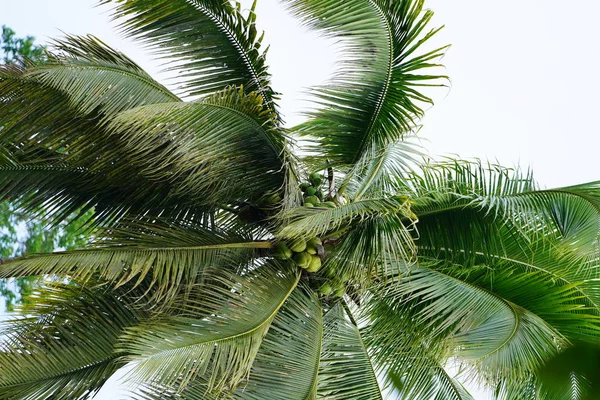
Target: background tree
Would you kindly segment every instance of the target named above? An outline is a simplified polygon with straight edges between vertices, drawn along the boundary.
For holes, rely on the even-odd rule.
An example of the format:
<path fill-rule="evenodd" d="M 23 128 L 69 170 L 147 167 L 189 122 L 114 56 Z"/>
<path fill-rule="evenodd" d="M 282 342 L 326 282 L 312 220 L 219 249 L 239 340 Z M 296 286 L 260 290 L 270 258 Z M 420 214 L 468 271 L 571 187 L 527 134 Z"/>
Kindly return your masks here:
<path fill-rule="evenodd" d="M 77 224 L 60 224 L 51 226 L 50 221 L 35 210 L 28 212 L 19 209 L 17 205 L 9 201 L 2 201 L 0 205 L 0 257 L 5 258 L 34 253 L 50 252 L 58 248 L 69 249 L 80 247 L 85 243 L 84 237 L 79 233 Z M 20 64 L 25 59 L 35 62 L 45 61 L 45 55 L 42 47 L 34 44 L 35 39 L 32 35 L 21 38 L 17 37 L 15 31 L 6 26 L 2 26 L 2 34 L 0 38 L 1 56 L 4 64 L 15 63 Z M 6 310 L 12 311 L 16 302 L 28 302 L 36 277 L 21 277 L 11 282 L 0 280 L 0 293 L 5 299 Z"/>
<path fill-rule="evenodd" d="M 140 384 L 134 399 L 170 399 L 472 399 L 460 382 L 473 378 L 490 388 L 497 399 L 577 399 L 591 387 L 579 370 L 570 371 L 573 379 L 560 386 L 545 386 L 538 368 L 577 341 L 598 344 L 600 318 L 598 276 L 600 217 L 600 190 L 597 182 L 549 190 L 538 188 L 530 173 L 476 161 L 422 161 L 412 141 L 425 104 L 431 102 L 423 88 L 443 85 L 446 77 L 436 74 L 436 61 L 446 49 L 424 50 L 423 44 L 440 30 L 426 28 L 433 14 L 418 0 L 283 0 L 304 23 L 340 40 L 346 53 L 334 81 L 315 90 L 317 106 L 306 123 L 286 129 L 280 116 L 253 10 L 242 12 L 239 5 L 219 0 L 116 0 L 114 12 L 124 30 L 181 71 L 182 83 L 176 94 L 153 79 L 132 60 L 93 37 L 70 36 L 55 42 L 46 62 L 5 65 L 0 71 L 2 110 L 0 195 L 16 202 L 23 210 L 40 210 L 54 223 L 78 223 L 94 234 L 87 249 L 7 260 L 0 269 L 0 277 L 52 276 L 22 317 L 6 324 L 0 355 L 0 396 L 7 399 L 90 398 L 122 365 L 131 364 L 130 380 Z M 462 375 L 450 376 L 445 368 L 450 360 L 460 363 Z M 299 150 L 293 138 L 303 136 Z M 94 221 L 84 214 L 94 208 Z"/>

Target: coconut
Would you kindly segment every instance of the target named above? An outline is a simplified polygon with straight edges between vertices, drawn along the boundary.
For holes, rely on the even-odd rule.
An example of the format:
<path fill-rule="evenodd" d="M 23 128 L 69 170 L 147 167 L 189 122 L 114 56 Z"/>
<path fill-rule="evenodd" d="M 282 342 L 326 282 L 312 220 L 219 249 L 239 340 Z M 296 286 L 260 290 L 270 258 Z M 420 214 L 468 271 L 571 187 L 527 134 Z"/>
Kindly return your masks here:
<path fill-rule="evenodd" d="M 310 256 L 311 258 L 310 263 L 307 269 L 307 271 L 312 273 L 316 272 L 320 269 L 322 264 L 321 261 L 320 257 L 316 255 L 312 255 Z"/>
<path fill-rule="evenodd" d="M 269 193 L 271 194 L 266 194 L 259 200 L 259 204 L 262 206 L 272 206 L 282 201 L 281 196 L 277 193 Z"/>
<path fill-rule="evenodd" d="M 318 245 L 322 245 L 322 241 L 319 238 L 315 237 L 314 237 L 307 242 L 307 246 L 311 247 L 315 247 Z"/>
<path fill-rule="evenodd" d="M 304 206 L 306 207 L 313 208 L 315 207 L 315 205 L 311 203 L 305 202 Z"/>
<path fill-rule="evenodd" d="M 297 240 L 291 244 L 290 249 L 295 253 L 300 253 L 306 250 L 306 242 L 302 240 Z"/>
<path fill-rule="evenodd" d="M 335 288 L 335 296 L 338 297 L 343 297 L 345 293 L 345 289 L 344 285 L 340 285 Z"/>
<path fill-rule="evenodd" d="M 274 250 L 274 254 L 277 259 L 282 260 L 287 260 L 291 258 L 293 253 L 284 242 L 278 242 L 275 247 Z"/>
<path fill-rule="evenodd" d="M 321 255 L 325 252 L 324 251 L 321 240 L 320 239 L 315 237 L 315 238 L 310 239 L 307 243 L 307 252 L 314 255 L 314 254 Z"/>
<path fill-rule="evenodd" d="M 324 295 L 327 296 L 331 294 L 333 290 L 333 289 L 330 284 L 326 282 L 319 288 L 319 292 Z"/>
<path fill-rule="evenodd" d="M 309 196 L 313 196 L 317 193 L 317 189 L 315 187 L 311 186 L 306 190 L 306 194 Z"/>
<path fill-rule="evenodd" d="M 308 196 L 306 197 L 305 198 L 305 202 L 312 203 L 314 205 L 318 205 L 320 203 L 319 199 L 315 196 Z"/>
<path fill-rule="evenodd" d="M 308 183 L 303 183 L 299 185 L 300 189 L 304 192 L 306 192 L 311 185 Z"/>
<path fill-rule="evenodd" d="M 309 267 L 311 263 L 312 259 L 312 256 L 306 252 L 298 252 L 300 253 L 296 253 L 293 255 L 293 259 L 296 263 L 300 267 L 305 269 Z"/>
<path fill-rule="evenodd" d="M 324 177 L 320 174 L 316 172 L 315 172 L 310 175 L 309 179 L 313 186 L 317 187 L 321 185 L 323 178 Z"/>
<path fill-rule="evenodd" d="M 321 207 L 332 208 L 336 208 L 336 204 L 334 202 L 330 201 L 327 201 L 320 204 Z"/>

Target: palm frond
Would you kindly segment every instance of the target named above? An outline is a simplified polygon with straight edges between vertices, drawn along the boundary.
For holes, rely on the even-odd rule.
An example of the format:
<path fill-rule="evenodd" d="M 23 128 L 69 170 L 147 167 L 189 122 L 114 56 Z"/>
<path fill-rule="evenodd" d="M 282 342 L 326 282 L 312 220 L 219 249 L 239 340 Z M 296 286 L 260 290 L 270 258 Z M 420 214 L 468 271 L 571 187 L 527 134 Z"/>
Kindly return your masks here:
<path fill-rule="evenodd" d="M 578 282 L 570 282 L 565 278 L 554 276 L 544 271 L 532 270 L 507 262 L 499 262 L 491 265 L 485 264 L 467 268 L 454 266 L 449 267 L 437 266 L 443 272 L 469 285 L 473 285 L 496 295 L 533 313 L 541 318 L 564 337 L 573 342 L 587 341 L 596 342 L 600 336 L 600 308 L 592 301 L 596 299 L 598 289 L 596 283 L 592 280 L 582 280 Z"/>
<path fill-rule="evenodd" d="M 365 198 L 381 197 L 396 194 L 402 187 L 398 184 L 398 180 L 404 180 L 408 177 L 413 175 L 423 155 L 419 146 L 405 139 L 393 143 L 371 155 L 365 154 L 347 175 L 341 189 L 347 193 L 349 197 L 356 201 Z"/>
<path fill-rule="evenodd" d="M 370 285 L 375 277 L 382 280 L 389 278 L 391 271 L 396 271 L 395 263 L 400 262 L 410 264 L 416 260 L 416 248 L 412 236 L 411 225 L 405 222 L 406 218 L 396 214 L 389 214 L 366 220 L 357 224 L 339 237 L 331 237 L 333 247 L 328 255 L 323 267 L 324 273 L 332 276 L 352 278 L 353 283 L 357 283 L 360 289 Z"/>
<path fill-rule="evenodd" d="M 376 293 L 367 310 L 366 319 L 372 323 L 368 326 L 369 334 L 373 335 L 373 347 L 379 342 L 380 348 L 375 350 L 381 362 L 389 362 L 409 350 L 418 336 L 425 352 L 435 354 L 441 366 L 454 356 L 461 363 L 467 377 L 494 387 L 503 381 L 519 383 L 526 379 L 563 347 L 568 345 L 567 339 L 551 323 L 561 319 L 561 314 L 577 312 L 578 305 L 570 304 L 573 299 L 564 299 L 562 288 L 545 287 L 546 296 L 538 296 L 545 290 L 530 295 L 529 301 L 523 304 L 533 309 L 526 309 L 510 300 L 518 300 L 516 296 L 503 298 L 508 290 L 497 291 L 495 287 L 487 287 L 455 278 L 438 271 L 414 268 L 399 281 L 393 281 Z M 519 281 L 511 279 L 505 286 L 515 288 Z M 426 368 L 410 358 L 405 363 L 414 363 L 416 368 Z M 407 333 L 401 323 L 409 324 L 410 329 Z M 413 375 L 407 382 L 420 379 Z M 403 371 L 409 368 L 408 364 L 397 371 Z M 405 340 L 390 339 L 406 336 Z M 590 319 L 597 324 L 597 316 Z M 551 313 L 555 316 L 554 320 L 548 317 Z M 580 322 L 579 329 L 586 324 Z"/>
<path fill-rule="evenodd" d="M 0 165 L 0 199 L 12 201 L 21 209 L 34 214 L 38 214 L 50 222 L 56 224 L 74 216 L 84 216 L 87 210 L 94 209 L 94 225 L 103 225 L 110 226 L 127 216 L 132 217 L 149 214 L 175 218 L 188 218 L 199 217 L 211 210 L 193 204 L 188 200 L 175 195 L 167 184 L 154 184 L 139 175 L 129 173 L 125 170 L 121 173 L 110 174 L 106 171 L 92 171 L 86 167 L 76 167 L 60 162 L 38 162 L 34 154 L 31 160 L 27 157 L 22 159 L 19 163 L 11 163 Z"/>
<path fill-rule="evenodd" d="M 59 52 L 52 55 L 46 63 L 35 65 L 27 69 L 22 78 L 59 91 L 68 97 L 70 103 L 80 112 L 86 114 L 97 112 L 105 116 L 112 115 L 122 111 L 143 105 L 170 102 L 179 102 L 179 98 L 155 80 L 131 59 L 92 36 L 67 36 L 62 40 L 53 41 L 53 48 Z"/>
<path fill-rule="evenodd" d="M 250 372 L 248 383 L 240 386 L 231 396 L 237 400 L 262 400 L 270 398 L 281 400 L 294 400 L 298 399 L 317 400 L 317 379 L 321 349 L 323 330 L 323 322 L 321 306 L 316 294 L 304 286 L 300 287 L 292 293 L 276 317 L 263 341 Z"/>
<path fill-rule="evenodd" d="M 303 285 L 292 292 L 273 321 L 262 343 L 254 362 L 247 382 L 243 382 L 231 393 L 221 394 L 208 391 L 208 376 L 198 376 L 181 391 L 165 385 L 146 385 L 133 391 L 130 396 L 136 400 L 214 400 L 221 399 L 254 400 L 275 399 L 282 400 L 315 399 L 317 372 L 321 348 L 322 322 L 321 307 L 315 294 Z"/>
<path fill-rule="evenodd" d="M 171 188 L 166 184 L 147 182 L 125 159 L 119 145 L 114 143 L 100 123 L 100 116 L 95 110 L 86 115 L 78 111 L 67 95 L 46 85 L 24 76 L 29 70 L 12 65 L 0 67 L 0 96 L 3 100 L 3 118 L 0 145 L 9 156 L 3 158 L 1 178 L 5 197 L 25 199 L 23 207 L 35 210 L 45 209 L 59 220 L 81 208 L 88 209 L 96 206 L 98 212 L 95 217 L 98 223 L 106 222 L 128 213 L 139 214 L 150 212 L 155 215 L 165 212 L 169 214 L 191 212 L 194 207 L 183 199 L 174 199 Z M 126 107 L 133 104 L 117 96 L 111 107 Z M 102 163 L 109 166 L 102 171 L 91 171 L 92 167 Z M 156 97 L 149 96 L 134 101 L 147 102 Z M 99 97 L 100 101 L 111 102 L 111 98 Z M 134 82 L 136 77 L 128 76 Z M 102 78 L 96 84 L 101 85 Z M 104 162 L 107 158 L 113 162 Z M 36 186 L 42 190 L 37 192 Z"/>
<path fill-rule="evenodd" d="M 222 90 L 228 86 L 243 86 L 250 92 L 255 91 L 259 92 L 267 107 L 275 111 L 274 101 L 276 94 L 271 88 L 270 78 L 265 59 L 266 51 L 261 51 L 262 34 L 259 38 L 256 27 L 255 4 L 251 7 L 247 16 L 243 15 L 239 6 L 235 7 L 229 1 L 217 0 L 143 0 L 125 1 L 119 0 L 113 12 L 114 17 L 121 20 L 122 31 L 129 36 L 140 39 L 144 45 L 173 63 L 173 67 L 182 73 L 180 79 L 184 80 L 180 89 L 183 95 L 202 95 L 209 94 Z M 101 0 L 102 5 L 110 1 Z"/>
<path fill-rule="evenodd" d="M 388 197 L 352 202 L 340 205 L 335 208 L 297 208 L 290 211 L 281 217 L 288 223 L 282 228 L 278 234 L 282 238 L 294 239 L 301 238 L 308 238 L 316 236 L 321 236 L 333 233 L 341 229 L 346 229 L 350 228 L 352 224 L 393 214 L 397 214 L 403 216 L 408 216 L 410 212 L 408 203 L 397 197 Z"/>
<path fill-rule="evenodd" d="M 247 377 L 262 341 L 278 311 L 296 286 L 299 276 L 295 266 L 271 263 L 262 265 L 242 276 L 226 271 L 214 274 L 210 281 L 199 285 L 194 291 L 187 295 L 182 303 L 173 305 L 172 316 L 166 316 L 162 313 L 146 324 L 131 327 L 121 338 L 121 350 L 131 354 L 127 359 L 135 365 L 129 376 L 133 381 L 169 386 L 179 385 L 178 390 L 182 390 L 197 376 L 207 376 L 207 391 L 215 393 L 232 390 Z"/>
<path fill-rule="evenodd" d="M 432 334 L 432 329 L 422 325 L 416 325 L 411 322 L 413 315 L 408 308 L 405 312 L 399 312 L 398 305 L 392 306 L 386 302 L 372 298 L 367 308 L 361 312 L 364 326 L 361 332 L 385 388 L 395 394 L 395 398 L 408 399 L 433 399 L 472 400 L 471 396 L 461 384 L 443 369 L 452 351 L 440 336 Z"/>
<path fill-rule="evenodd" d="M 137 323 L 145 317 L 143 312 L 133 309 L 112 287 L 104 286 L 88 289 L 72 284 L 50 283 L 38 295 L 44 299 L 27 309 L 32 317 L 18 317 L 4 323 L 2 343 L 0 347 L 0 396 L 4 399 L 26 399 L 35 400 L 44 398 L 69 399 L 84 399 L 94 395 L 112 374 L 124 365 L 123 354 L 115 351 L 118 338 L 124 329 Z"/>
<path fill-rule="evenodd" d="M 297 183 L 288 179 L 289 158 L 286 154 L 284 138 L 274 124 L 271 114 L 262 107 L 261 99 L 257 93 L 246 95 L 241 88 L 232 87 L 196 102 L 188 103 L 170 103 L 139 107 L 120 114 L 112 119 L 108 127 L 112 137 L 120 141 L 129 161 L 140 168 L 142 175 L 153 181 L 169 181 L 177 194 L 193 198 L 198 203 L 220 204 L 236 200 L 241 201 L 253 196 L 259 196 L 270 190 L 283 189 L 284 184 L 297 187 Z M 99 167 L 105 167 L 105 163 L 113 161 L 108 159 Z"/>
<path fill-rule="evenodd" d="M 401 266 L 398 272 L 403 274 L 401 279 L 380 288 L 374 295 L 381 298 L 400 313 L 408 312 L 406 308 L 411 307 L 415 326 L 421 325 L 430 330 L 429 335 L 444 337 L 446 341 L 451 341 L 457 355 L 466 358 L 475 358 L 484 356 L 495 351 L 507 341 L 518 328 L 519 323 L 517 313 L 512 304 L 496 294 L 439 272 L 425 268 Z"/>
<path fill-rule="evenodd" d="M 324 321 L 323 344 L 319 369 L 318 392 L 318 397 L 333 400 L 351 399 L 360 400 L 384 400 L 377 378 L 375 370 L 358 327 L 347 316 L 342 305 L 338 303 L 324 315 Z"/>
<path fill-rule="evenodd" d="M 153 301 L 162 301 L 175 295 L 182 285 L 198 280 L 202 276 L 222 267 L 247 267 L 258 254 L 258 249 L 271 247 L 271 243 L 256 241 L 228 232 L 194 226 L 179 227 L 162 224 L 142 225 L 145 230 L 136 232 L 133 227 L 139 227 L 141 223 L 137 223 L 110 229 L 110 246 L 41 255 L 34 255 L 18 258 L 4 262 L 0 269 L 0 277 L 55 275 L 61 277 L 72 277 L 83 283 L 99 277 L 118 286 L 130 282 L 129 286 L 135 287 L 149 278 L 151 283 L 146 283 L 153 291 Z"/>
<path fill-rule="evenodd" d="M 422 45 L 430 39 L 438 30 L 422 33 L 433 15 L 431 11 L 423 11 L 423 0 L 392 1 L 388 0 L 354 0 L 339 2 L 328 0 L 313 1 L 301 0 L 285 0 L 286 5 L 308 25 L 336 38 L 340 38 L 347 53 L 344 63 L 333 82 L 315 91 L 323 110 L 314 112 L 311 120 L 297 128 L 296 132 L 318 138 L 318 144 L 311 149 L 335 166 L 357 163 L 365 154 L 372 155 L 398 140 L 414 128 L 416 120 L 423 115 L 420 103 L 432 103 L 431 99 L 418 91 L 425 86 L 440 86 L 442 76 L 425 74 L 421 72 L 435 66 L 434 61 L 443 54 L 444 48 L 419 53 Z"/>
<path fill-rule="evenodd" d="M 423 223 L 425 218 L 436 219 L 447 216 L 451 218 L 455 212 L 455 220 L 460 219 L 459 213 L 474 211 L 479 212 L 487 218 L 486 225 L 494 221 L 504 221 L 520 231 L 524 235 L 532 237 L 550 237 L 565 253 L 578 254 L 583 258 L 597 256 L 600 227 L 600 205 L 598 201 L 599 185 L 595 182 L 570 187 L 553 189 L 538 189 L 529 172 L 523 175 L 519 170 L 511 170 L 492 164 L 484 165 L 479 161 L 474 162 L 453 160 L 446 163 L 425 166 L 421 176 L 415 176 L 409 183 L 415 192 L 415 204 L 413 209 Z"/>

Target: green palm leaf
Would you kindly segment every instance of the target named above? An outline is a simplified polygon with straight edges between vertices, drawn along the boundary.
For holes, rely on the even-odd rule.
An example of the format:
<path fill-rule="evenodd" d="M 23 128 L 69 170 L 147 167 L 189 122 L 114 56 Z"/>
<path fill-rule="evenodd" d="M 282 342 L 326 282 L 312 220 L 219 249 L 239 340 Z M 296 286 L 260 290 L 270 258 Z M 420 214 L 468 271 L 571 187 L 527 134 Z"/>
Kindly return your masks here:
<path fill-rule="evenodd" d="M 234 233 L 191 226 L 179 227 L 155 223 L 151 225 L 137 223 L 125 225 L 107 232 L 112 237 L 105 243 L 114 245 L 94 249 L 80 250 L 22 257 L 5 262 L 0 269 L 0 277 L 54 275 L 62 277 L 72 277 L 82 282 L 99 277 L 118 286 L 131 281 L 133 288 L 148 279 L 156 298 L 164 301 L 165 296 L 171 297 L 176 294 L 182 284 L 193 282 L 203 275 L 222 267 L 246 267 L 252 259 L 259 256 L 257 250 L 261 248 L 266 249 L 272 245 L 268 242 L 254 241 Z M 144 229 L 136 233 L 136 226 Z"/>
<path fill-rule="evenodd" d="M 271 110 L 275 110 L 273 102 L 275 94 L 270 86 L 270 78 L 265 61 L 265 51 L 260 51 L 262 36 L 258 37 L 258 32 L 255 25 L 254 4 L 245 18 L 242 14 L 239 5 L 235 8 L 229 1 L 215 0 L 136 0 L 132 1 L 118 1 L 113 16 L 120 19 L 123 32 L 139 39 L 149 48 L 169 60 L 176 62 L 178 71 L 182 71 L 183 79 L 180 90 L 186 95 L 202 95 L 217 92 L 228 86 L 244 86 L 249 92 L 257 91 Z M 102 0 L 102 4 L 110 1 Z"/>
<path fill-rule="evenodd" d="M 418 313 L 412 313 L 410 307 L 406 307 L 403 312 L 397 304 L 393 306 L 384 301 L 374 299 L 363 312 L 369 312 L 364 317 L 366 326 L 362 329 L 361 333 L 381 376 L 385 378 L 384 383 L 387 389 L 401 399 L 437 399 L 472 400 L 471 396 L 459 382 L 448 374 L 444 368 L 451 351 L 447 343 L 438 335 L 432 334 L 433 329 L 427 326 L 411 323 L 412 318 Z"/>
<path fill-rule="evenodd" d="M 327 86 L 317 89 L 316 93 L 323 109 L 315 113 L 313 119 L 297 128 L 298 132 L 318 138 L 319 142 L 312 150 L 326 158 L 334 165 L 354 164 L 366 155 L 371 156 L 399 139 L 415 127 L 415 121 L 424 114 L 418 103 L 431 103 L 431 99 L 419 92 L 420 87 L 437 85 L 442 76 L 419 74 L 424 70 L 436 65 L 431 62 L 443 54 L 444 47 L 418 55 L 420 48 L 437 30 L 422 34 L 433 13 L 429 11 L 423 12 L 423 1 L 357 0 L 338 2 L 327 0 L 314 1 L 300 0 L 285 0 L 286 4 L 307 24 L 327 34 L 341 39 L 348 56 L 333 82 Z"/>
<path fill-rule="evenodd" d="M 131 328 L 121 338 L 121 348 L 131 354 L 127 359 L 135 365 L 129 377 L 136 381 L 170 386 L 177 385 L 182 389 L 197 376 L 207 376 L 207 391 L 215 393 L 232 390 L 247 377 L 263 339 L 277 313 L 298 283 L 299 277 L 296 267 L 273 264 L 261 265 L 242 276 L 225 272 L 215 275 L 204 285 L 200 285 L 185 297 L 185 304 L 173 304 L 173 316 L 158 315 L 156 319 Z"/>
<path fill-rule="evenodd" d="M 227 201 L 244 200 L 254 195 L 260 195 L 267 191 L 283 188 L 286 181 L 297 188 L 295 181 L 289 182 L 286 172 L 289 167 L 283 137 L 277 128 L 271 114 L 263 108 L 259 94 L 245 95 L 242 89 L 229 88 L 199 102 L 185 103 L 170 103 L 140 107 L 117 115 L 108 126 L 111 136 L 122 143 L 128 160 L 141 169 L 141 174 L 151 180 L 170 182 L 174 187 L 175 193 L 192 198 L 197 203 L 212 204 Z M 102 162 L 98 167 L 106 167 Z"/>
<path fill-rule="evenodd" d="M 233 399 L 244 400 L 261 400 L 269 398 L 284 400 L 313 400 L 317 398 L 317 379 L 321 349 L 323 326 L 322 310 L 316 295 L 309 289 L 300 286 L 290 296 L 281 310 L 275 318 L 269 331 L 263 341 L 250 372 L 248 383 L 240 386 L 232 395 Z"/>
<path fill-rule="evenodd" d="M 166 88 L 155 80 L 133 61 L 123 54 L 111 48 L 95 37 L 68 36 L 64 39 L 55 41 L 52 45 L 58 53 L 51 56 L 47 62 L 28 69 L 22 78 L 56 90 L 67 95 L 71 104 L 80 112 L 86 114 L 98 112 L 106 116 L 142 105 L 177 101 L 181 101 Z"/>
<path fill-rule="evenodd" d="M 118 338 L 124 329 L 137 323 L 144 318 L 144 313 L 134 309 L 111 287 L 104 286 L 88 289 L 73 285 L 50 284 L 39 294 L 45 300 L 27 309 L 34 316 L 17 318 L 6 322 L 3 331 L 3 341 L 0 347 L 0 362 L 2 369 L 0 376 L 0 396 L 4 399 L 25 399 L 36 400 L 44 398 L 69 399 L 83 399 L 95 394 L 112 374 L 125 364 L 121 358 L 124 354 L 114 351 Z"/>
<path fill-rule="evenodd" d="M 324 319 L 323 345 L 319 370 L 318 398 L 331 399 L 384 400 L 377 380 L 376 373 L 358 327 L 348 319 L 341 304 L 339 303 L 325 314 Z"/>

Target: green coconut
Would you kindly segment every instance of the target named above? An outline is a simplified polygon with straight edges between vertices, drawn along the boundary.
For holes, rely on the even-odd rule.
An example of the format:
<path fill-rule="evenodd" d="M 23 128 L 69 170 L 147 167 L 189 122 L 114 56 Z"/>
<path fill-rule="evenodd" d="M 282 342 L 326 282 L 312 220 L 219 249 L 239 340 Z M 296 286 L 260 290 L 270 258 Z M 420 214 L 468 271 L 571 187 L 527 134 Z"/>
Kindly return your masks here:
<path fill-rule="evenodd" d="M 304 206 L 306 207 L 313 208 L 315 207 L 315 205 L 311 203 L 307 203 L 305 202 Z"/>
<path fill-rule="evenodd" d="M 299 185 L 300 188 L 303 192 L 307 192 L 308 188 L 309 188 L 312 186 L 308 183 L 303 183 Z"/>
<path fill-rule="evenodd" d="M 306 194 L 309 196 L 313 196 L 317 193 L 317 189 L 315 187 L 311 186 L 309 186 L 306 191 Z"/>
<path fill-rule="evenodd" d="M 277 259 L 282 260 L 287 260 L 291 258 L 293 254 L 292 250 L 288 248 L 288 247 L 285 242 L 278 242 L 275 246 L 274 250 L 274 254 Z"/>
<path fill-rule="evenodd" d="M 313 186 L 317 187 L 321 185 L 323 178 L 324 177 L 320 174 L 316 172 L 315 172 L 310 175 L 309 179 Z"/>
<path fill-rule="evenodd" d="M 305 202 L 312 203 L 314 205 L 316 205 L 320 203 L 320 200 L 315 196 L 308 196 L 306 197 L 305 198 Z"/>
<path fill-rule="evenodd" d="M 306 252 L 298 252 L 300 253 L 296 253 L 293 255 L 293 259 L 296 263 L 296 264 L 302 268 L 307 269 L 311 264 L 312 260 L 312 256 Z"/>
<path fill-rule="evenodd" d="M 260 204 L 264 206 L 272 206 L 282 201 L 281 196 L 277 193 L 273 193 L 271 194 L 267 194 L 260 200 Z"/>
<path fill-rule="evenodd" d="M 324 196 L 323 192 L 321 190 L 317 190 L 314 195 L 322 201 Z"/>
<path fill-rule="evenodd" d="M 300 253 L 305 251 L 306 247 L 306 242 L 302 240 L 298 240 L 291 244 L 290 249 L 295 253 Z"/>
<path fill-rule="evenodd" d="M 307 243 L 307 247 L 306 251 L 310 253 L 311 254 L 317 254 L 319 246 L 322 246 L 322 243 L 320 239 L 315 237 L 315 238 L 310 239 Z"/>
<path fill-rule="evenodd" d="M 319 288 L 319 292 L 324 295 L 326 296 L 330 295 L 333 291 L 333 289 L 330 284 L 326 282 Z"/>
<path fill-rule="evenodd" d="M 340 285 L 335 288 L 335 293 L 334 293 L 336 297 L 343 297 L 345 294 L 346 293 L 344 285 Z"/>
<path fill-rule="evenodd" d="M 327 201 L 320 204 L 321 207 L 332 208 L 336 208 L 336 204 L 334 202 L 330 201 Z"/>
<path fill-rule="evenodd" d="M 320 257 L 316 255 L 310 255 L 311 258 L 307 271 L 313 273 L 318 271 L 321 267 L 322 263 Z"/>
<path fill-rule="evenodd" d="M 307 246 L 311 247 L 315 247 L 319 245 L 322 245 L 322 241 L 317 237 L 315 237 L 307 241 Z"/>

